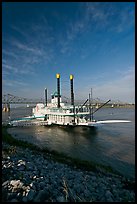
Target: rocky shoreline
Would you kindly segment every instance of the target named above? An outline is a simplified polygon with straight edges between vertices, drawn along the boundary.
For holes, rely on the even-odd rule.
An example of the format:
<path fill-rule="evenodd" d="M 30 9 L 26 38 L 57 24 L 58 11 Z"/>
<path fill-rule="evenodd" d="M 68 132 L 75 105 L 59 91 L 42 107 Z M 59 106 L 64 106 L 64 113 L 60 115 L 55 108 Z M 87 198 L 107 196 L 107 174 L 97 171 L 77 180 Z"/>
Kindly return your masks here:
<path fill-rule="evenodd" d="M 106 173 L 91 171 L 82 170 L 75 167 L 70 166 L 67 164 L 60 163 L 51 159 L 50 155 L 24 148 L 2 142 L 2 201 L 5 202 L 88 202 L 135 202 L 134 183 L 128 182 L 128 180 L 120 175 L 116 175 L 112 173 Z"/>

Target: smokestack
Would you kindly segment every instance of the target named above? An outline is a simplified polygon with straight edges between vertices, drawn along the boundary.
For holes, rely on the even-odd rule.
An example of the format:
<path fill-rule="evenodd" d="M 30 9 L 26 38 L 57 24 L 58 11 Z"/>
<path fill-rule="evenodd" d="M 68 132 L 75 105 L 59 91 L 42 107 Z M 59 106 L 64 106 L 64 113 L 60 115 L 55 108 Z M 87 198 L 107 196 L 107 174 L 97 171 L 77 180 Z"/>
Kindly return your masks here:
<path fill-rule="evenodd" d="M 45 88 L 45 106 L 47 106 L 47 88 Z"/>
<path fill-rule="evenodd" d="M 57 82 L 57 87 L 58 101 L 58 106 L 56 107 L 60 108 L 60 74 L 56 74 Z"/>
<path fill-rule="evenodd" d="M 71 91 L 71 105 L 74 105 L 74 98 L 73 85 L 73 77 L 74 79 L 73 75 L 70 75 L 70 79 Z"/>

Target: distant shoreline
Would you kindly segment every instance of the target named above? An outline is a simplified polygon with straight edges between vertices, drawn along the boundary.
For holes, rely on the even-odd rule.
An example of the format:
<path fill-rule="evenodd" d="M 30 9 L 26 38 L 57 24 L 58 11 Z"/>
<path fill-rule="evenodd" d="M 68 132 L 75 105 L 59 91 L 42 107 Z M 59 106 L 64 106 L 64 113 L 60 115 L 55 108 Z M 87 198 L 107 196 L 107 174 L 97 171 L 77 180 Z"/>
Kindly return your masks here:
<path fill-rule="evenodd" d="M 106 105 L 103 107 L 101 108 L 112 108 L 112 109 L 115 108 L 135 108 L 135 104 L 130 104 L 120 105 L 122 104 L 118 105 L 114 105 L 114 107 L 112 107 L 112 103 L 111 105 L 109 104 L 107 105 Z M 25 106 L 11 107 L 11 109 L 16 109 L 21 108 L 25 109 L 23 108 L 30 109 L 36 106 L 34 105 L 35 106 L 31 106 L 27 107 Z M 95 109 L 98 109 L 96 108 L 95 107 L 94 105 L 94 108 Z M 100 104 L 99 106 L 101 106 Z M 2 107 L 2 109 L 3 109 L 3 108 Z"/>

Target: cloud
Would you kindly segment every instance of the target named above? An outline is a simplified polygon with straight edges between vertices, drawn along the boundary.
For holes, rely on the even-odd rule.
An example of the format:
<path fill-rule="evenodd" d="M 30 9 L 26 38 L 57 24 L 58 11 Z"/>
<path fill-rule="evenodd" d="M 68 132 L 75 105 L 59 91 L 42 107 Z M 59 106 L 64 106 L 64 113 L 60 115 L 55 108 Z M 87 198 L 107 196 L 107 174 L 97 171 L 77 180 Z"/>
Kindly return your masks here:
<path fill-rule="evenodd" d="M 135 74 L 134 69 L 130 69 L 122 73 L 119 77 L 119 78 L 106 82 L 105 84 L 100 86 L 96 85 L 94 88 L 95 96 L 97 92 L 97 94 L 100 98 L 104 98 L 107 99 L 111 98 L 113 100 L 118 99 L 125 102 L 134 102 L 135 100 Z"/>
<path fill-rule="evenodd" d="M 7 64 L 3 64 L 2 66 L 4 71 L 5 68 L 8 73 L 9 70 L 10 74 L 12 72 L 18 73 L 20 71 L 18 69 L 13 66 Z"/>
<path fill-rule="evenodd" d="M 87 2 L 86 5 L 86 15 L 87 13 L 86 17 L 88 20 L 92 18 L 92 20 L 104 22 L 108 19 L 107 18 L 110 14 L 110 13 L 107 9 L 107 13 L 104 6 L 106 5 L 106 4 L 98 2 L 90 3 L 92 2 Z"/>
<path fill-rule="evenodd" d="M 4 50 L 3 48 L 2 53 L 2 54 L 7 56 L 12 57 L 16 59 L 18 58 L 18 55 L 14 53 L 13 54 L 13 50 L 12 52 L 10 51 Z"/>
<path fill-rule="evenodd" d="M 43 60 L 45 60 L 45 64 L 47 62 L 51 62 L 51 61 L 54 57 L 54 44 L 50 44 L 54 42 L 54 37 L 50 36 L 46 36 L 46 35 L 44 32 L 43 26 L 42 25 L 38 25 L 39 29 L 41 28 L 41 32 L 38 32 L 38 30 L 32 35 L 26 35 L 26 39 L 20 42 L 20 40 L 19 40 L 13 36 L 10 38 L 12 39 L 7 42 L 9 46 L 7 47 L 11 47 L 11 50 L 15 52 L 14 53 L 9 55 L 16 57 L 16 55 L 20 57 L 17 58 L 22 58 L 21 60 L 27 63 L 33 63 L 40 62 Z M 6 49 L 5 49 L 3 53 L 8 55 L 8 53 Z M 37 27 L 37 25 L 36 24 L 33 28 L 33 29 Z M 20 52 L 20 56 L 19 54 Z"/>
<path fill-rule="evenodd" d="M 42 55 L 41 50 L 39 48 L 30 46 L 20 42 L 16 40 L 12 41 L 13 43 L 12 44 L 18 48 L 24 50 L 26 52 L 30 52 L 36 55 Z"/>
<path fill-rule="evenodd" d="M 61 21 L 64 27 L 63 32 L 57 28 L 58 22 L 60 22 L 62 16 L 59 12 L 59 17 L 57 21 L 52 24 L 52 19 L 48 20 L 45 13 L 40 15 L 33 21 L 29 21 L 27 22 L 23 21 L 16 25 L 8 25 L 12 30 L 11 34 L 3 35 L 3 48 L 2 52 L 3 56 L 2 63 L 3 61 L 3 73 L 4 79 L 10 75 L 11 76 L 16 78 L 16 76 L 22 77 L 26 76 L 30 77 L 39 71 L 40 68 L 45 67 L 45 71 L 50 65 L 54 66 L 56 61 L 56 65 L 61 67 L 64 62 L 65 57 L 71 56 L 75 56 L 76 60 L 81 58 L 84 59 L 89 56 L 94 57 L 95 53 L 103 55 L 102 53 L 114 52 L 115 46 L 114 47 L 110 39 L 108 39 L 107 35 L 102 38 L 102 32 L 98 32 L 103 28 L 106 32 L 110 32 L 114 31 L 114 35 L 117 33 L 122 32 L 126 29 L 131 27 L 134 22 L 133 15 L 134 17 L 134 12 L 124 6 L 119 8 L 118 4 L 109 2 L 102 3 L 98 2 L 84 2 L 79 4 L 72 18 L 66 14 L 66 18 L 69 21 Z M 106 82 L 105 85 L 97 85 L 96 81 L 101 81 L 107 77 L 104 73 L 104 76 L 100 75 L 100 78 L 95 79 L 94 76 L 91 80 L 92 82 L 94 81 L 96 85 L 97 93 L 98 97 L 105 97 L 103 93 L 107 94 L 105 90 L 110 90 L 114 93 L 117 98 L 117 88 L 119 85 L 121 92 L 121 97 L 125 93 L 126 96 L 126 85 L 128 91 L 134 90 L 126 84 L 132 83 L 132 74 L 130 73 L 123 75 L 120 73 L 121 78 L 113 81 L 113 83 L 110 82 Z M 64 55 L 64 58 L 60 60 L 60 53 Z M 21 80 L 18 82 L 21 83 L 26 80 L 25 78 Z M 91 36 L 91 40 L 89 44 L 88 37 Z M 113 94 L 109 91 L 107 97 Z M 90 82 L 90 78 L 87 77 L 86 81 Z M 75 60 L 72 59 L 72 63 L 75 64 Z M 10 80 L 9 85 L 13 83 Z M 89 87 L 85 87 L 86 91 Z M 57 63 L 61 60 L 60 64 Z M 86 37 L 87 34 L 91 34 L 89 35 Z M 87 41 L 82 39 L 87 39 Z M 83 59 L 82 63 L 85 61 Z M 79 58 L 76 56 L 79 55 Z M 107 49 L 104 47 L 108 47 Z M 88 89 L 88 93 L 90 89 Z"/>
<path fill-rule="evenodd" d="M 18 27 L 14 25 L 9 26 L 15 31 L 22 35 L 23 37 L 28 38 L 28 36 L 27 32 L 24 32 L 23 29 L 21 29 Z"/>
<path fill-rule="evenodd" d="M 77 99 L 81 99 L 86 100 L 91 89 L 92 87 L 93 93 L 93 97 L 94 99 L 97 98 L 101 99 L 103 101 L 110 99 L 114 101 L 121 100 L 119 101 L 126 102 L 131 102 L 129 103 L 135 102 L 135 69 L 133 65 L 132 67 L 130 67 L 124 71 L 117 71 L 117 73 L 113 74 L 116 76 L 112 77 L 111 74 L 112 73 L 100 73 L 100 75 L 95 76 L 97 77 L 90 75 L 86 76 L 82 76 L 82 83 L 79 83 L 81 77 L 79 78 L 78 76 L 75 80 L 75 98 Z"/>
<path fill-rule="evenodd" d="M 2 84 L 4 85 L 2 86 L 9 87 L 18 87 L 19 88 L 21 86 L 27 86 L 28 84 L 21 81 L 16 80 L 12 80 L 8 79 L 9 80 L 3 79 Z"/>
<path fill-rule="evenodd" d="M 72 44 L 76 43 L 82 36 L 86 36 L 86 34 L 90 33 L 91 37 L 93 36 L 92 40 L 94 37 L 94 33 L 99 33 L 95 36 L 98 36 L 102 35 L 100 31 L 111 32 L 119 33 L 124 31 L 132 26 L 134 22 L 134 16 L 133 12 L 131 12 L 130 4 L 126 6 L 123 4 L 118 5 L 117 3 L 105 2 L 85 2 L 80 4 L 74 16 L 74 20 L 72 21 L 68 19 L 67 23 L 66 30 L 63 37 L 61 35 L 59 42 L 58 42 L 60 46 L 60 52 L 64 54 L 67 54 L 72 52 Z M 86 57 L 83 53 L 82 56 L 83 60 Z M 79 48 L 83 51 L 81 52 L 84 53 L 84 49 Z"/>
<path fill-rule="evenodd" d="M 22 69 L 19 64 L 18 66 L 17 64 L 15 65 L 11 65 L 3 63 L 2 66 L 3 73 L 2 71 L 3 77 L 6 75 L 4 74 L 8 75 L 21 74 L 25 75 L 24 74 L 28 75 L 27 74 L 31 75 L 34 74 L 34 71 L 32 71 L 32 68 L 28 66 L 27 67 L 26 69 Z"/>
<path fill-rule="evenodd" d="M 117 33 L 124 31 L 129 28 L 133 25 L 135 21 L 134 18 L 134 12 L 133 5 L 130 3 L 128 4 L 112 2 L 88 2 L 86 3 L 85 4 L 85 18 L 88 23 L 88 27 L 94 24 L 94 26 L 92 26 L 92 29 L 98 29 L 102 28 L 106 30 L 107 32 L 112 31 Z"/>

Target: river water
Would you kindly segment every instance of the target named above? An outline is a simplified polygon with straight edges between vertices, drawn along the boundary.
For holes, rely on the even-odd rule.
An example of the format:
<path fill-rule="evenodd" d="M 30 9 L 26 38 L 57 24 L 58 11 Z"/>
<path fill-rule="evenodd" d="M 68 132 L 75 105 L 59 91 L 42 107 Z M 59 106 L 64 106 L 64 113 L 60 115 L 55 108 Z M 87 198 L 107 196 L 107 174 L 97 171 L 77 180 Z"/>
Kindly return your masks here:
<path fill-rule="evenodd" d="M 126 177 L 135 178 L 135 108 L 103 108 L 96 112 L 94 118 L 97 120 L 121 119 L 122 120 L 131 120 L 131 123 L 124 123 L 104 124 L 92 129 L 76 128 L 67 129 L 63 127 L 48 127 L 42 126 L 20 127 L 14 127 L 7 130 L 16 138 L 30 142 L 42 148 L 46 147 L 51 150 L 56 150 L 56 151 L 65 153 L 65 154 L 74 158 L 80 158 L 81 160 L 94 161 L 100 164 L 113 167 L 112 168 L 118 171 Z M 12 120 L 13 119 L 19 117 L 31 115 L 31 108 L 15 108 L 11 110 L 10 116 Z M 5 121 L 8 117 L 8 113 L 2 112 L 2 121 Z"/>

